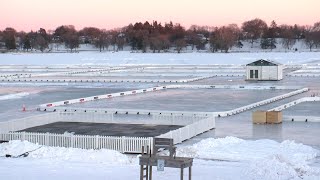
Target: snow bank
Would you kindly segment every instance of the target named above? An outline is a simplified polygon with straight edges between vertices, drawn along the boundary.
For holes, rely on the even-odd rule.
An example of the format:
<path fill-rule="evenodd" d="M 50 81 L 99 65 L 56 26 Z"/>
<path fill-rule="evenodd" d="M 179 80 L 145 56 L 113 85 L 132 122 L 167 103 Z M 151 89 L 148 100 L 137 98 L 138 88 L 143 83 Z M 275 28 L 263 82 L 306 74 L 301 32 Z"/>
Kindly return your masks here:
<path fill-rule="evenodd" d="M 2 100 L 17 99 L 30 95 L 30 93 L 26 92 L 20 92 L 22 93 L 18 93 L 5 95 L 0 96 L 0 102 Z"/>
<path fill-rule="evenodd" d="M 128 157 L 116 151 L 103 149 L 99 150 L 89 150 L 73 148 L 54 147 L 42 146 L 35 144 L 31 143 L 27 141 L 14 140 L 7 143 L 0 144 L 0 156 L 4 156 L 8 154 L 15 156 L 19 155 L 28 151 L 36 150 L 31 152 L 27 158 L 40 159 L 58 160 L 75 162 L 88 163 L 101 163 L 111 165 L 120 165 L 129 164 L 130 162 Z"/>
<path fill-rule="evenodd" d="M 245 140 L 233 137 L 228 137 L 216 139 L 210 138 L 202 141 L 191 146 L 181 147 L 177 149 L 177 156 L 195 157 L 194 168 L 194 178 L 207 180 L 212 179 L 277 180 L 288 179 L 309 179 L 316 180 L 320 179 L 320 171 L 319 167 L 310 166 L 309 162 L 319 156 L 319 151 L 308 146 L 290 141 L 284 141 L 280 143 L 270 140 L 257 140 L 255 141 Z M 18 172 L 23 171 L 24 179 L 34 179 L 35 175 L 40 176 L 42 180 L 48 173 L 57 172 L 56 176 L 50 179 L 69 179 L 77 174 L 77 179 L 101 179 L 101 177 L 109 177 L 113 179 L 138 179 L 138 158 L 131 159 L 127 156 L 111 150 L 87 150 L 71 148 L 50 147 L 37 145 L 26 141 L 11 141 L 8 143 L 0 144 L 0 157 L 6 154 L 19 155 L 27 151 L 38 149 L 30 153 L 28 157 L 19 159 L 20 161 L 4 159 L 0 159 L 11 165 L 0 166 L 0 170 L 8 174 L 6 179 L 17 179 L 14 172 Z M 177 172 L 169 169 L 165 171 L 168 180 L 177 179 Z M 156 179 L 163 178 L 164 174 L 155 173 Z M 61 169 L 60 166 L 65 167 L 73 167 L 66 170 Z M 222 160 L 228 161 L 207 161 L 211 159 Z M 90 172 L 86 171 L 90 165 Z M 116 171 L 124 173 L 113 173 Z M 117 178 L 113 176 L 117 174 Z M 107 167 L 105 165 L 112 165 Z"/>
<path fill-rule="evenodd" d="M 200 141 L 192 146 L 179 148 L 176 155 L 181 156 L 192 157 L 200 159 L 206 159 L 226 161 L 238 161 L 248 163 L 248 169 L 244 172 L 253 179 L 291 179 L 301 177 L 320 177 L 320 169 L 308 166 L 309 161 L 314 159 L 319 155 L 319 151 L 308 146 L 296 143 L 293 141 L 286 140 L 281 143 L 271 140 L 254 140 L 256 141 L 245 140 L 233 137 L 227 137 L 217 139 L 211 138 Z"/>

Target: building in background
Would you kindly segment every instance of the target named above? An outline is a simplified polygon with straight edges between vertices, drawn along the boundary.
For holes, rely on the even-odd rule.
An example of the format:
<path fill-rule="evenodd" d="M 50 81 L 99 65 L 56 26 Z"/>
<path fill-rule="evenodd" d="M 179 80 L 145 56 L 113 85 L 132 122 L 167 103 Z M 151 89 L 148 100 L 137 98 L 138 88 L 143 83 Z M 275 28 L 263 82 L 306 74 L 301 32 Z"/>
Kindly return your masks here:
<path fill-rule="evenodd" d="M 280 64 L 272 61 L 266 60 L 261 59 L 253 62 L 246 65 L 246 80 L 251 80 L 272 81 L 279 80 L 283 79 L 283 66 Z"/>

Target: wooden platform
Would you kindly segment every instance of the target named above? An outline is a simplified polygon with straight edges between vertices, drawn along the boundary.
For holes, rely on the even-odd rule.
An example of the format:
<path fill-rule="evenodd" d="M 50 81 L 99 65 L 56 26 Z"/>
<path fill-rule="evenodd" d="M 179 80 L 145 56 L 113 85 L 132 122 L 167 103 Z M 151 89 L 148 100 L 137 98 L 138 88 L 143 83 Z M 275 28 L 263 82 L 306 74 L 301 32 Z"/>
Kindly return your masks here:
<path fill-rule="evenodd" d="M 159 160 L 164 160 L 165 162 L 165 167 L 178 168 L 184 168 L 191 167 L 193 162 L 193 158 L 178 157 L 172 158 L 169 156 L 161 156 L 151 157 L 148 155 L 142 155 L 140 158 L 139 163 L 140 165 L 157 166 L 158 159 Z"/>

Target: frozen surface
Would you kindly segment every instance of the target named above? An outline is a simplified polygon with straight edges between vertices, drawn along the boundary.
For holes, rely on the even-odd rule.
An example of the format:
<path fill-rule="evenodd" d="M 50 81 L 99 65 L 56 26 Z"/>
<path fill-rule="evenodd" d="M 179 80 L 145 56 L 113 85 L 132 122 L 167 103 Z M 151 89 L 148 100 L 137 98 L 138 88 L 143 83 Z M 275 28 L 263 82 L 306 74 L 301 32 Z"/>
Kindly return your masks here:
<path fill-rule="evenodd" d="M 36 77 L 28 78 L 27 81 L 30 79 L 50 80 L 55 79 L 60 80 L 58 79 L 65 80 L 63 79 L 77 80 L 86 79 L 93 80 L 97 81 L 95 80 L 141 80 L 139 79 L 146 80 L 182 80 L 186 79 L 195 78 L 199 76 L 45 76 L 43 77 Z"/>
<path fill-rule="evenodd" d="M 302 143 L 320 149 L 319 136 L 320 138 L 320 123 L 291 122 L 284 122 L 281 124 L 252 124 L 252 112 L 258 110 L 263 110 L 264 108 L 260 107 L 238 115 L 221 118 L 216 118 L 216 129 L 211 130 L 193 138 L 185 142 L 185 144 L 192 144 L 200 141 L 207 138 L 220 138 L 228 136 L 235 136 L 244 139 L 258 140 L 261 139 L 271 139 L 276 141 L 281 142 L 285 140 L 294 140 L 299 143 Z"/>
<path fill-rule="evenodd" d="M 301 116 L 315 116 L 320 117 L 320 102 L 305 102 L 296 105 L 284 110 L 283 113 L 285 115 L 295 116 L 293 115 Z"/>
<path fill-rule="evenodd" d="M 4 95 L 0 95 L 0 101 L 12 99 L 17 99 L 22 98 L 31 94 L 27 92 L 21 92 L 19 93 L 10 94 Z"/>
<path fill-rule="evenodd" d="M 114 53 L 108 52 L 104 53 L 94 52 L 82 52 L 80 53 L 32 53 L 28 54 L 24 53 L 6 54 L 0 54 L 0 59 L 4 59 L 7 61 L 2 61 L 2 64 L 22 64 L 37 65 L 60 64 L 107 64 L 111 65 L 126 64 L 246 64 L 258 59 L 268 59 L 287 64 L 297 64 L 320 61 L 320 52 L 282 53 L 278 52 L 242 53 L 170 53 L 140 53 L 120 52 Z"/>
<path fill-rule="evenodd" d="M 208 78 L 203 80 L 192 82 L 190 83 L 193 84 L 208 84 L 212 85 L 216 84 L 223 85 L 240 85 L 238 84 L 246 85 L 275 86 L 294 86 L 307 87 L 311 89 L 312 90 L 316 90 L 320 92 L 320 77 L 284 77 L 284 79 L 280 81 L 247 81 L 246 82 L 245 77 L 211 77 L 213 78 Z"/>
<path fill-rule="evenodd" d="M 309 179 L 315 180 L 320 178 L 320 171 L 318 161 L 319 151 L 303 144 L 298 144 L 292 141 L 285 141 L 280 143 L 270 140 L 248 141 L 232 137 L 228 137 L 220 139 L 206 139 L 198 143 L 191 146 L 186 146 L 178 148 L 178 155 L 195 157 L 193 168 L 193 179 L 212 180 L 212 179 L 247 180 L 257 179 L 262 180 L 295 179 Z M 134 156 L 126 156 L 114 151 L 106 150 L 85 150 L 69 148 L 48 147 L 44 146 L 39 149 L 39 145 L 34 144 L 24 141 L 12 141 L 9 143 L 0 144 L 0 156 L 4 156 L 5 154 L 18 155 L 31 150 L 29 156 L 25 158 L 0 158 L 0 163 L 5 165 L 0 166 L 0 178 L 8 180 L 15 179 L 46 179 L 50 180 L 61 179 L 77 179 L 82 180 L 89 179 L 104 179 L 107 177 L 112 180 L 135 179 L 139 179 L 139 172 L 138 159 Z M 165 172 L 159 172 L 155 170 L 153 174 L 154 179 L 174 180 L 179 178 L 179 172 L 177 169 L 165 168 Z"/>
<path fill-rule="evenodd" d="M 285 122 L 277 125 L 258 125 L 252 124 L 251 113 L 256 110 L 267 110 L 296 99 L 316 93 L 320 93 L 320 77 L 285 77 L 283 81 L 263 82 L 249 82 L 238 76 L 244 73 L 243 68 L 237 65 L 243 65 L 262 58 L 273 60 L 286 64 L 311 64 L 320 63 L 320 52 L 310 53 L 277 53 L 273 52 L 261 53 L 175 53 L 147 54 L 123 52 L 113 53 L 82 52 L 80 53 L 60 53 L 0 54 L 0 59 L 5 59 L 1 64 L 24 64 L 19 68 L 1 66 L 0 76 L 18 73 L 29 73 L 33 74 L 72 71 L 86 71 L 90 68 L 100 68 L 100 64 L 113 66 L 122 65 L 129 65 L 128 69 L 121 71 L 73 74 L 74 78 L 90 78 L 95 79 L 106 78 L 137 79 L 141 78 L 154 79 L 193 77 L 217 74 L 223 74 L 238 75 L 234 77 L 216 77 L 190 83 L 190 84 L 213 85 L 219 84 L 226 85 L 263 85 L 298 86 L 311 88 L 309 92 L 298 95 L 233 116 L 216 119 L 216 129 L 206 132 L 179 145 L 178 151 L 180 155 L 195 157 L 193 172 L 193 179 L 211 180 L 216 179 L 244 180 L 249 179 L 269 180 L 278 179 L 320 179 L 320 160 L 319 156 L 320 142 L 320 123 Z M 43 147 L 31 153 L 28 158 L 8 158 L 0 157 L 0 179 L 53 179 L 110 179 L 114 180 L 133 179 L 138 179 L 139 173 L 139 167 L 136 157 L 122 155 L 116 152 L 105 150 L 98 151 L 47 147 Z M 78 107 L 95 107 L 166 110 L 199 111 L 215 111 L 228 110 L 282 94 L 290 91 L 210 90 L 168 90 L 87 103 Z M 37 114 L 41 112 L 34 111 L 38 104 L 62 100 L 151 87 L 162 83 L 33 83 L 12 83 L 0 82 L 0 122 Z M 15 141 L 8 144 L 0 144 L 0 156 L 7 154 L 17 155 L 40 146 L 26 142 Z M 319 115 L 318 104 L 302 104 L 285 110 L 283 114 L 290 113 Z M 174 180 L 179 178 L 179 170 L 166 168 L 164 172 L 154 172 L 154 179 Z M 142 64 L 182 65 L 185 67 L 171 68 L 174 66 L 146 68 L 144 70 Z M 193 68 L 190 64 L 230 64 L 225 66 Z M 306 68 L 296 73 L 311 74 L 319 73 L 318 67 Z M 22 104 L 26 104 L 27 112 L 21 112 Z M 24 68 L 26 64 L 40 66 Z M 56 65 L 69 63 L 63 67 Z M 50 69 L 54 63 L 56 68 Z M 290 71 L 285 69 L 285 74 Z"/>
<path fill-rule="evenodd" d="M 11 95 L 5 95 L 0 98 L 0 121 L 7 121 L 11 119 L 15 119 L 36 114 L 39 114 L 36 110 L 39 104 L 55 101 L 61 101 L 67 99 L 79 98 L 84 97 L 97 95 L 117 92 L 130 90 L 133 88 L 127 87 L 119 87 L 111 86 L 108 88 L 83 88 L 65 87 L 53 88 L 43 87 L 33 88 L 39 91 L 36 93 L 29 94 L 26 92 L 21 92 L 19 97 L 15 94 Z M 24 104 L 27 110 L 25 113 L 21 111 Z M 13 87 L 13 89 L 18 89 L 18 87 Z"/>
<path fill-rule="evenodd" d="M 68 105 L 68 107 L 99 108 L 109 108 L 132 109 L 164 110 L 173 111 L 197 111 L 210 112 L 230 110 L 236 108 L 276 96 L 290 92 L 290 90 L 244 90 L 222 89 L 168 89 L 159 91 L 122 97 L 94 101 L 78 104 Z"/>

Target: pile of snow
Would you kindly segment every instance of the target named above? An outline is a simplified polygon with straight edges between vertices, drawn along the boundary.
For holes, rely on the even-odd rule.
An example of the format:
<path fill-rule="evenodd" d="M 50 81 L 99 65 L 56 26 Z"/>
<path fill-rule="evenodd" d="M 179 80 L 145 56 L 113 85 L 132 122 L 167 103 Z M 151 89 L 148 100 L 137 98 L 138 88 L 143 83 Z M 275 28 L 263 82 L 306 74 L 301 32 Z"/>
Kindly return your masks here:
<path fill-rule="evenodd" d="M 0 102 L 2 100 L 17 99 L 30 95 L 30 93 L 26 92 L 20 92 L 22 93 L 18 93 L 5 95 L 0 96 Z"/>
<path fill-rule="evenodd" d="M 248 164 L 248 168 L 245 173 L 253 179 L 290 179 L 302 177 L 320 177 L 320 169 L 309 166 L 310 161 L 315 159 L 319 155 L 319 151 L 308 146 L 296 143 L 293 141 L 286 140 L 281 143 L 271 140 L 254 140 L 256 141 L 245 140 L 233 137 L 228 137 L 216 139 L 212 138 L 203 140 L 200 142 L 188 147 L 182 147 L 177 150 L 177 156 L 193 157 L 199 159 L 243 162 Z"/>
<path fill-rule="evenodd" d="M 284 141 L 280 143 L 270 140 L 257 140 L 255 141 L 245 140 L 233 137 L 227 137 L 217 139 L 209 138 L 202 141 L 191 146 L 181 147 L 177 148 L 177 156 L 194 157 L 194 162 L 193 175 L 195 179 L 211 180 L 212 179 L 239 179 L 250 180 L 255 179 L 259 180 L 300 179 L 320 179 L 320 168 L 309 163 L 319 157 L 319 151 L 308 146 L 290 141 Z M 0 170 L 1 172 L 0 179 L 45 179 L 48 174 L 52 174 L 48 179 L 84 179 L 116 179 L 138 179 L 138 175 L 139 167 L 137 158 L 131 159 L 127 156 L 111 150 L 87 150 L 71 148 L 50 147 L 42 146 L 25 141 L 11 141 L 7 143 L 0 144 L 0 157 L 7 154 L 14 155 L 19 155 L 25 152 L 35 150 L 26 158 L 13 159 L 7 158 L 0 159 Z M 173 169 L 167 168 L 164 173 L 155 172 L 155 179 L 165 178 L 169 180 L 178 179 L 178 173 Z"/>
<path fill-rule="evenodd" d="M 29 151 L 32 151 L 27 158 L 37 159 L 41 159 L 58 160 L 73 162 L 90 163 L 101 163 L 111 165 L 122 165 L 131 163 L 128 157 L 122 154 L 117 151 L 103 149 L 99 150 L 89 150 L 74 148 L 55 147 L 41 146 L 37 144 L 31 143 L 27 141 L 14 140 L 7 143 L 0 144 L 0 156 L 5 156 L 7 153 L 13 156 L 17 156 Z"/>

